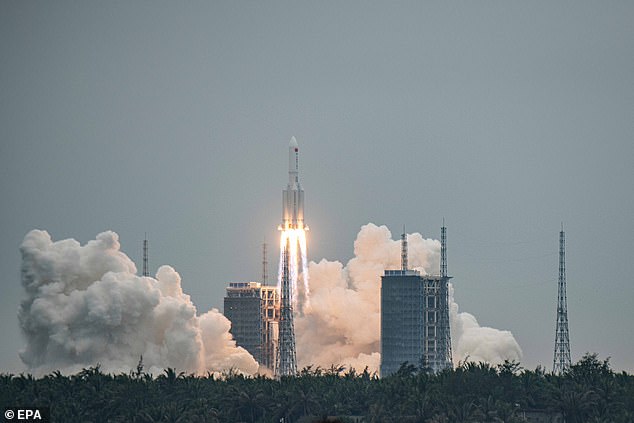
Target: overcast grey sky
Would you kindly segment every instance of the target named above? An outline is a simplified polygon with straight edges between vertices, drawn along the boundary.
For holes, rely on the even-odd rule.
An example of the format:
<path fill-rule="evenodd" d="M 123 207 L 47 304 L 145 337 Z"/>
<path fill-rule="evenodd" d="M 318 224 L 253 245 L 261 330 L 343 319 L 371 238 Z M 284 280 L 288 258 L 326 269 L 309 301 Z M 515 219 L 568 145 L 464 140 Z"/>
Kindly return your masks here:
<path fill-rule="evenodd" d="M 150 235 L 150 270 L 169 263 L 183 276 L 183 287 L 201 311 L 222 306 L 223 289 L 229 281 L 260 280 L 261 244 L 265 238 L 275 251 L 281 214 L 281 192 L 287 180 L 287 144 L 296 135 L 301 151 L 300 176 L 306 195 L 306 220 L 309 225 L 309 259 L 349 260 L 353 253 L 353 242 L 361 224 L 386 224 L 396 238 L 402 226 L 436 239 L 444 216 L 448 227 L 450 272 L 454 277 L 456 302 L 484 325 L 511 330 L 523 349 L 525 367 L 552 366 L 557 285 L 558 231 L 563 220 L 567 233 L 568 296 L 572 356 L 575 361 L 588 351 L 611 357 L 614 368 L 634 372 L 634 219 L 634 3 L 629 1 L 431 2 L 327 2 L 0 1 L 0 272 L 0 371 L 20 371 L 17 308 L 21 298 L 19 245 L 29 229 L 47 229 L 54 239 L 75 238 L 84 243 L 110 228 L 119 234 L 123 249 L 139 266 L 144 231 Z M 270 274 L 276 274 L 276 251 L 270 255 Z"/>

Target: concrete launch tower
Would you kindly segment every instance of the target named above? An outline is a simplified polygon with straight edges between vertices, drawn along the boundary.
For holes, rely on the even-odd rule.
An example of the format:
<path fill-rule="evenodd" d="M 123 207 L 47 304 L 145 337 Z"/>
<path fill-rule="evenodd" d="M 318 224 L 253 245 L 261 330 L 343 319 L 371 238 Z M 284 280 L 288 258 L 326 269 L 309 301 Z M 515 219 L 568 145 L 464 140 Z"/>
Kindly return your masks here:
<path fill-rule="evenodd" d="M 224 315 L 232 322 L 230 331 L 238 345 L 248 350 L 259 364 L 273 370 L 275 365 L 279 315 L 280 311 L 280 301 L 278 288 L 267 284 L 268 273 L 266 256 L 267 244 L 263 243 L 262 282 L 231 282 L 226 290 L 226 295 L 224 299 Z"/>
<path fill-rule="evenodd" d="M 436 372 L 452 366 L 451 338 L 449 321 L 448 284 L 451 277 L 447 275 L 446 242 L 446 228 L 443 223 L 441 231 L 441 267 L 439 275 L 421 275 L 419 271 L 408 269 L 407 250 L 407 235 L 402 235 L 401 270 L 385 270 L 381 285 L 381 359 L 380 372 L 382 378 L 397 372 L 401 365 L 405 363 Z"/>
<path fill-rule="evenodd" d="M 260 364 L 273 370 L 275 357 L 274 350 L 277 334 L 277 323 L 279 311 L 279 300 L 277 288 L 273 286 L 269 286 L 256 282 L 232 282 L 226 289 L 226 295 L 224 299 L 224 316 L 230 320 L 231 324 L 230 331 L 238 346 L 245 348 L 256 360 Z"/>

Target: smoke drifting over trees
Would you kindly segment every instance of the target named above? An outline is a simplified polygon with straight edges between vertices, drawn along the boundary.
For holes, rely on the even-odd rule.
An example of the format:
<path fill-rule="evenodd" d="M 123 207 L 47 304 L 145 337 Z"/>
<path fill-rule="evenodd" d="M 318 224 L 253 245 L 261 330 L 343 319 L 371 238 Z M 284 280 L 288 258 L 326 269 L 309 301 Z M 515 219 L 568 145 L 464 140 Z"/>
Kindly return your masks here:
<path fill-rule="evenodd" d="M 215 309 L 199 315 L 188 294 L 182 292 L 180 275 L 171 266 L 161 266 L 155 278 L 136 276 L 136 266 L 120 249 L 118 235 L 110 231 L 102 233 L 84 246 L 72 239 L 53 242 L 46 231 L 34 230 L 27 234 L 20 248 L 22 255 L 22 284 L 26 293 L 17 315 L 27 344 L 20 354 L 22 361 L 37 375 L 60 369 L 64 373 L 73 373 L 98 363 L 105 372 L 126 372 L 135 367 L 141 355 L 147 370 L 157 373 L 168 367 L 192 373 L 219 372 L 234 368 L 249 375 L 258 372 L 258 364 L 246 350 L 236 346 L 229 332 L 230 322 Z M 329 368 L 333 363 L 377 372 L 380 360 L 380 277 L 385 269 L 400 268 L 400 242 L 391 239 L 389 228 L 369 223 L 362 227 L 354 243 L 355 256 L 344 266 L 341 262 L 324 260 L 309 263 L 310 283 L 310 305 L 295 320 L 299 366 L 315 365 Z M 451 295 L 450 308 L 454 362 L 466 359 L 493 363 L 521 359 L 521 349 L 510 332 L 479 326 L 474 316 L 459 310 Z M 408 236 L 410 267 L 425 273 L 438 273 L 440 243 L 415 233 Z"/>
<path fill-rule="evenodd" d="M 155 278 L 137 276 L 135 264 L 121 251 L 117 234 L 108 230 L 83 246 L 73 239 L 54 242 L 46 231 L 34 230 L 27 234 L 20 248 L 22 255 L 22 283 L 27 295 L 19 309 L 19 322 L 26 339 L 26 347 L 19 353 L 22 360 L 34 373 L 44 373 L 58 369 L 67 374 L 99 363 L 105 372 L 128 372 L 142 357 L 147 370 L 158 372 L 168 367 L 195 373 L 226 370 L 233 368 L 246 373 L 255 373 L 259 366 L 247 351 L 236 346 L 229 332 L 230 322 L 215 309 L 199 315 L 189 296 L 182 292 L 180 275 L 171 266 L 161 266 Z"/>
<path fill-rule="evenodd" d="M 354 257 L 344 266 L 341 262 L 322 260 L 317 263 L 311 262 L 309 266 L 311 297 L 311 307 L 296 319 L 296 330 L 299 367 L 311 364 L 329 367 L 332 363 L 355 367 L 360 371 L 366 366 L 372 371 L 377 371 L 380 363 L 380 278 L 385 269 L 400 269 L 400 241 L 393 240 L 388 228 L 370 223 L 362 227 L 354 243 Z M 520 361 L 522 354 L 520 347 L 510 332 L 480 326 L 474 316 L 468 313 L 460 313 L 452 295 L 450 301 L 450 312 L 454 363 L 466 359 L 501 364 L 505 359 Z M 440 241 L 425 239 L 418 232 L 408 235 L 409 266 L 425 274 L 438 273 L 440 254 Z"/>

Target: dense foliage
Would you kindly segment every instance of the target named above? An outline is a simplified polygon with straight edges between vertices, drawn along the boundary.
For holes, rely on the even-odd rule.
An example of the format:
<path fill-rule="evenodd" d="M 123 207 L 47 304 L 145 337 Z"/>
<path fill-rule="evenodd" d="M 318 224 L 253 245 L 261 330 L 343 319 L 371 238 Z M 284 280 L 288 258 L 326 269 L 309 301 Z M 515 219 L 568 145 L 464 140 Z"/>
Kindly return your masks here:
<path fill-rule="evenodd" d="M 264 377 L 245 377 L 231 372 L 220 377 L 184 375 L 170 368 L 157 378 L 144 373 L 141 365 L 133 373 L 115 375 L 103 374 L 98 367 L 85 369 L 76 375 L 64 376 L 57 372 L 37 379 L 29 375 L 0 374 L 0 406 L 50 406 L 52 422 L 273 422 L 324 421 L 327 416 L 339 416 L 340 421 L 393 422 L 522 422 L 527 412 L 538 410 L 547 415 L 565 417 L 565 422 L 634 422 L 634 375 L 612 372 L 607 360 L 601 361 L 594 355 L 586 355 L 563 375 L 552 375 L 541 368 L 531 371 L 512 361 L 495 367 L 484 363 L 463 363 L 455 369 L 432 375 L 411 365 L 403 365 L 397 374 L 381 379 L 367 372 L 358 373 L 334 366 L 328 369 L 306 368 L 296 377 L 275 380 Z"/>

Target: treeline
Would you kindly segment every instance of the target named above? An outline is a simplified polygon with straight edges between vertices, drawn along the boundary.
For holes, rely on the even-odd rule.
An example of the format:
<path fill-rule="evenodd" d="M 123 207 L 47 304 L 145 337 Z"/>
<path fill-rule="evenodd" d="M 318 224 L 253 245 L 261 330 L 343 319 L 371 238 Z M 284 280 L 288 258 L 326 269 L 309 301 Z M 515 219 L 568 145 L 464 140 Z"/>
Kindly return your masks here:
<path fill-rule="evenodd" d="M 307 367 L 298 376 L 276 380 L 261 376 L 247 377 L 231 372 L 220 377 L 186 375 L 169 368 L 157 378 L 145 373 L 141 364 L 134 373 L 113 375 L 102 373 L 99 367 L 88 368 L 72 376 L 64 376 L 58 372 L 39 378 L 28 375 L 0 374 L 0 404 L 3 408 L 19 406 L 50 407 L 52 422 L 296 422 L 329 421 L 398 422 L 523 422 L 532 417 L 569 423 L 586 422 L 634 423 L 634 377 L 624 372 L 616 373 L 610 368 L 608 360 L 600 361 L 595 354 L 588 354 L 562 375 L 547 373 L 541 368 L 526 370 L 514 361 L 495 366 L 484 363 L 463 363 L 455 369 L 432 374 L 410 365 L 403 365 L 397 374 L 381 379 L 366 371 L 359 373 L 336 366 L 327 369 Z"/>

